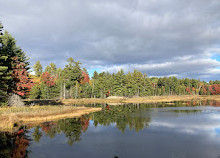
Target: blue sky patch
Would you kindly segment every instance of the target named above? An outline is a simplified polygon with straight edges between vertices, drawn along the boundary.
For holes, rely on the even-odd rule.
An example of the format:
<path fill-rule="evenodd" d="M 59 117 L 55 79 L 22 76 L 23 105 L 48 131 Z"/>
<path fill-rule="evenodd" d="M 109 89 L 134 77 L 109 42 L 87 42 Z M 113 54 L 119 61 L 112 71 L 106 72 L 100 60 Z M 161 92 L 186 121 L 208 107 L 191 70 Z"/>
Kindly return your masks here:
<path fill-rule="evenodd" d="M 97 71 L 99 74 L 100 70 L 99 68 L 91 68 L 93 69 L 89 69 L 87 70 L 90 78 L 93 76 L 94 71 Z"/>

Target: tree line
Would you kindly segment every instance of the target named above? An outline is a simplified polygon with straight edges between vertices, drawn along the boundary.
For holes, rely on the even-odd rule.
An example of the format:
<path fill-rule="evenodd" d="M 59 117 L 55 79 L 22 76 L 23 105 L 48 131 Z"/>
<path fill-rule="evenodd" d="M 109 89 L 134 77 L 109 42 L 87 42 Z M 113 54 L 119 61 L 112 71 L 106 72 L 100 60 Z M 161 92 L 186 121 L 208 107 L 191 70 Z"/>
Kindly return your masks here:
<path fill-rule="evenodd" d="M 136 97 L 155 96 L 178 95 L 216 95 L 220 94 L 220 81 L 211 81 L 208 83 L 204 81 L 193 79 L 186 78 L 180 79 L 174 76 L 170 77 L 149 77 L 138 70 L 134 70 L 133 72 L 124 73 L 122 69 L 115 73 L 103 72 L 99 73 L 95 71 L 91 79 L 86 69 L 85 68 L 81 69 L 80 62 L 75 62 L 72 58 L 68 59 L 68 63 L 64 69 L 57 69 L 55 64 L 53 63 L 46 67 L 44 73 L 42 70 L 42 66 L 39 61 L 34 65 L 34 69 L 37 75 L 35 75 L 35 84 L 37 80 L 39 83 L 34 85 L 30 94 L 31 99 L 38 99 L 67 98 L 105 98 L 111 96 Z"/>
<path fill-rule="evenodd" d="M 82 68 L 82 64 L 78 61 L 76 61 L 72 58 L 68 59 L 65 68 L 57 68 L 56 64 L 52 63 L 44 68 L 38 60 L 33 67 L 35 75 L 30 75 L 30 67 L 29 58 L 21 48 L 16 45 L 16 41 L 7 31 L 3 31 L 2 25 L 0 23 L 0 98 L 0 102 L 5 102 L 8 95 L 14 93 L 24 98 L 39 99 L 52 99 L 57 98 L 61 99 L 72 98 L 105 98 L 111 96 L 139 97 L 150 96 L 179 95 L 216 95 L 220 94 L 220 82 L 219 80 L 207 82 L 189 78 L 179 79 L 175 76 L 171 77 L 148 77 L 148 75 L 137 70 L 131 72 L 125 73 L 122 69 L 115 73 L 103 72 L 99 73 L 95 71 L 91 79 L 86 69 Z"/>

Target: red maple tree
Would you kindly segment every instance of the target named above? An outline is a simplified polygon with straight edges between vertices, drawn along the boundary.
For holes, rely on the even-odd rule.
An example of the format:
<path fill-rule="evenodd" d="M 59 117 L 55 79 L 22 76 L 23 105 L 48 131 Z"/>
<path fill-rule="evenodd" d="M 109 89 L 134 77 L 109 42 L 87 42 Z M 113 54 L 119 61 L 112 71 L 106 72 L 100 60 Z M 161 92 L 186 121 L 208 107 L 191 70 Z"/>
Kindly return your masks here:
<path fill-rule="evenodd" d="M 214 85 L 210 85 L 209 88 L 210 92 L 212 95 L 216 95 L 220 94 L 220 85 L 218 84 L 212 84 Z"/>
<path fill-rule="evenodd" d="M 13 145 L 13 149 L 11 153 L 11 158 L 23 158 L 27 156 L 27 149 L 29 145 L 30 144 L 28 139 L 24 136 L 24 130 L 22 130 L 24 129 L 20 130 L 14 134 L 14 140 L 15 140 Z"/>
<path fill-rule="evenodd" d="M 89 74 L 84 71 L 82 71 L 82 73 L 81 84 L 84 84 L 89 83 L 90 80 L 89 75 Z"/>
<path fill-rule="evenodd" d="M 44 72 L 41 77 L 42 82 L 46 85 L 50 87 L 55 85 L 55 80 L 56 78 L 48 72 Z"/>
<path fill-rule="evenodd" d="M 85 132 L 86 132 L 86 131 L 88 128 L 90 119 L 89 118 L 81 117 L 80 120 L 82 127 L 82 131 Z"/>
<path fill-rule="evenodd" d="M 14 64 L 12 76 L 16 86 L 14 90 L 14 94 L 15 93 L 21 96 L 26 96 L 30 92 L 31 88 L 33 85 L 33 84 L 32 80 L 28 77 L 28 73 L 26 68 L 25 67 L 25 63 L 22 62 L 18 60 L 18 57 L 14 57 L 13 60 L 14 60 Z"/>
<path fill-rule="evenodd" d="M 186 90 L 190 95 L 191 93 L 190 87 L 187 87 Z"/>

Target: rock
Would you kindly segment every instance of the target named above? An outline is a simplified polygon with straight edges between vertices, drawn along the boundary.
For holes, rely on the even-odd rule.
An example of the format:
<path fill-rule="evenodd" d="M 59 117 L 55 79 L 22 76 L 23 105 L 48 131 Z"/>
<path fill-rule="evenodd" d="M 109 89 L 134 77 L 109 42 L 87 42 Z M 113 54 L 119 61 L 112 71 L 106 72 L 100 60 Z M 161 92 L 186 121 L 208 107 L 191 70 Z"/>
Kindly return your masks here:
<path fill-rule="evenodd" d="M 25 106 L 23 101 L 22 101 L 21 97 L 16 94 L 13 94 L 9 96 L 8 101 L 8 105 L 14 107 L 24 107 Z"/>

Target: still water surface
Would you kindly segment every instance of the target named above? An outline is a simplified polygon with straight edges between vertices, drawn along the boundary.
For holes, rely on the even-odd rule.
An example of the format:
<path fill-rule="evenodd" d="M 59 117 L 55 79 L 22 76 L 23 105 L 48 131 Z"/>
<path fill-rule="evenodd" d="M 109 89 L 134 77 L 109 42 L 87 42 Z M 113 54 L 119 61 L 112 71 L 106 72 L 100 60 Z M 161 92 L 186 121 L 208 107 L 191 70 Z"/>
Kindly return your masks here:
<path fill-rule="evenodd" d="M 200 106 L 177 103 L 165 106 L 158 104 L 147 105 L 143 104 L 136 105 L 132 104 L 116 106 L 110 106 L 103 105 L 103 110 L 80 118 L 74 118 L 44 123 L 36 127 L 27 127 L 22 129 L 16 133 L 12 134 L 6 133 L 0 133 L 1 142 L 0 149 L 0 156 L 44 158 L 50 157 L 55 158 L 84 158 L 88 157 L 93 158 L 112 158 L 116 157 L 121 158 L 179 158 L 220 158 L 220 107 L 216 106 L 205 106 L 200 104 Z"/>

